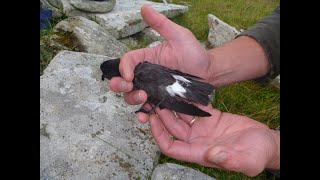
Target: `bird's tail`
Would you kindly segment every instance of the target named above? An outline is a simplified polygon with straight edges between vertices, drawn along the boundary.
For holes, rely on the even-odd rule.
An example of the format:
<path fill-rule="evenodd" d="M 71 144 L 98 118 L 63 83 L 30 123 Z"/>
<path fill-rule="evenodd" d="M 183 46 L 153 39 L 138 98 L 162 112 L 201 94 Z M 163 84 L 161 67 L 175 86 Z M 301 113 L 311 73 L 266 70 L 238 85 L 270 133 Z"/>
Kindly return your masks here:
<path fill-rule="evenodd" d="M 186 89 L 186 93 L 185 95 L 187 98 L 206 106 L 207 105 L 209 104 L 210 100 L 210 96 L 212 93 L 215 87 L 210 84 L 194 80 L 189 80 L 192 82 L 190 83 L 181 85 Z"/>
<path fill-rule="evenodd" d="M 211 114 L 198 108 L 198 107 L 190 103 L 186 102 L 185 101 L 182 97 L 181 99 L 175 99 L 178 101 L 175 101 L 174 106 L 173 106 L 170 108 L 176 112 L 178 112 L 189 115 L 201 117 L 207 117 L 211 116 Z"/>

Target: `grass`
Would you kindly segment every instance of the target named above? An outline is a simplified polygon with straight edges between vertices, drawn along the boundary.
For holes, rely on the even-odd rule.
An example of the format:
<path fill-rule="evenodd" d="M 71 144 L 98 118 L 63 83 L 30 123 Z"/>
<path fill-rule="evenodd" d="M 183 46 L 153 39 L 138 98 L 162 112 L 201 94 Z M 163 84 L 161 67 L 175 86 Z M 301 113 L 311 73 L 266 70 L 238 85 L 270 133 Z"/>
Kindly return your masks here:
<path fill-rule="evenodd" d="M 200 0 L 172 0 L 172 3 L 184 5 L 189 5 L 189 11 L 182 16 L 177 17 L 173 18 L 173 21 L 180 25 L 181 25 L 193 32 L 196 37 L 201 41 L 206 41 L 208 34 L 208 26 L 207 15 L 212 14 L 216 16 L 220 19 L 232 26 L 236 27 L 238 30 L 243 29 L 245 30 L 263 17 L 267 15 L 272 11 L 273 11 L 280 1 L 278 0 Z M 162 2 L 162 0 L 155 0 L 155 2 Z"/>
<path fill-rule="evenodd" d="M 228 112 L 247 116 L 263 123 L 274 129 L 278 127 L 280 122 L 280 90 L 271 84 L 258 84 L 252 81 L 247 81 L 236 84 L 227 86 L 220 89 L 216 92 L 215 97 L 213 104 L 214 107 L 224 112 Z"/>
<path fill-rule="evenodd" d="M 207 15 L 212 14 L 230 25 L 235 27 L 239 30 L 241 29 L 245 30 L 265 16 L 272 12 L 280 2 L 279 0 L 193 0 L 172 0 L 172 3 L 190 6 L 189 7 L 189 11 L 183 15 L 172 19 L 176 23 L 187 28 L 193 32 L 197 39 L 203 42 L 207 40 L 208 32 L 208 26 Z M 247 116 L 263 123 L 267 125 L 271 128 L 277 128 L 280 124 L 280 90 L 271 84 L 258 84 L 253 81 L 246 81 L 224 87 L 216 91 L 214 99 L 212 103 L 214 107 L 224 112 L 228 112 Z M 240 173 L 233 172 L 210 168 L 204 167 L 193 163 L 189 163 L 173 159 L 162 154 L 159 161 L 160 164 L 168 162 L 190 167 L 203 173 L 221 180 L 228 179 L 238 179 L 242 180 L 251 179 L 257 179 L 262 180 L 267 179 L 265 172 L 262 173 L 255 177 L 249 177 Z M 155 2 L 163 2 L 160 0 L 155 0 Z"/>

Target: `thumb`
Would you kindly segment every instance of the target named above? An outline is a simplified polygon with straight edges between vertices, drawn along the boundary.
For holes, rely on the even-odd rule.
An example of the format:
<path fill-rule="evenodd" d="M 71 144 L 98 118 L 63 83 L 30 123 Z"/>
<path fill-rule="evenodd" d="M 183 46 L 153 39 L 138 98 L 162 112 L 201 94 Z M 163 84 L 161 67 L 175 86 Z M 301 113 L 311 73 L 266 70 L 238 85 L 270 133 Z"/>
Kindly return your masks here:
<path fill-rule="evenodd" d="M 189 31 L 185 28 L 176 24 L 170 20 L 165 16 L 162 14 L 158 12 L 153 8 L 150 5 L 144 4 L 141 9 L 141 14 L 143 18 L 143 19 L 149 26 L 155 30 L 163 37 L 167 40 L 176 40 L 183 39 L 184 35 L 185 34 Z"/>

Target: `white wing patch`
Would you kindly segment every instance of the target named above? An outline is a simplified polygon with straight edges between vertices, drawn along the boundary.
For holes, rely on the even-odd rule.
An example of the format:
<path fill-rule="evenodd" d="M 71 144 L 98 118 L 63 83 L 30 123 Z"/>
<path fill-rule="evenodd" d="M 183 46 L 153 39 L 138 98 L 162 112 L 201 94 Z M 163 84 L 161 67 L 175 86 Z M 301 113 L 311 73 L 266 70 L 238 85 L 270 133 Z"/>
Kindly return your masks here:
<path fill-rule="evenodd" d="M 175 83 L 166 87 L 166 91 L 170 94 L 170 96 L 174 97 L 175 95 L 179 95 L 181 97 L 185 98 L 184 93 L 186 93 L 186 89 L 182 87 L 179 83 L 179 81 L 176 81 Z"/>

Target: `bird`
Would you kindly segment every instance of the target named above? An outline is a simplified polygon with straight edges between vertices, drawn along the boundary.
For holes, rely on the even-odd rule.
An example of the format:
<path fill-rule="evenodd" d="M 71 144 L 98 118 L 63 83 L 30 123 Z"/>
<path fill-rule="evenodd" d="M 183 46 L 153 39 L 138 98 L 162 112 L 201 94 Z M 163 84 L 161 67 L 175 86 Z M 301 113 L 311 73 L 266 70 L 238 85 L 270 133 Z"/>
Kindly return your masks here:
<path fill-rule="evenodd" d="M 211 114 L 198 108 L 198 107 L 191 103 L 194 102 L 207 106 L 210 102 L 210 96 L 215 88 L 214 86 L 208 83 L 202 82 L 203 78 L 198 77 L 187 73 L 184 73 L 178 70 L 168 68 L 158 64 L 154 64 L 147 61 L 143 61 L 136 65 L 134 71 L 133 90 L 144 90 L 147 94 L 148 97 L 146 103 L 142 105 L 140 109 L 134 113 L 142 112 L 147 114 L 152 113 L 157 106 L 161 109 L 167 109 L 184 114 L 201 117 L 209 117 Z M 102 73 L 102 82 L 106 79 L 110 80 L 114 77 L 122 77 L 119 70 L 120 58 L 105 60 L 100 66 Z M 144 106 L 148 103 L 151 107 L 151 110 L 146 110 Z"/>

